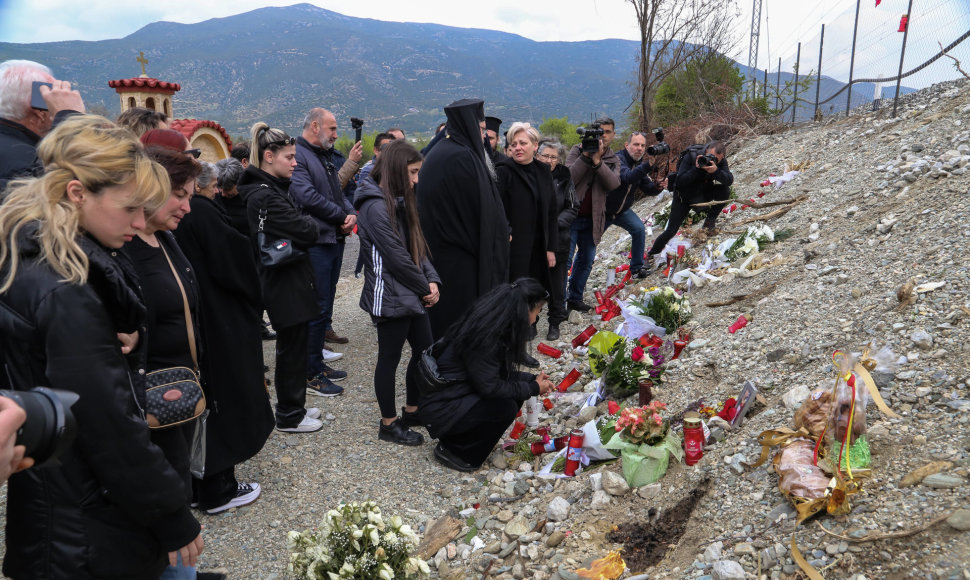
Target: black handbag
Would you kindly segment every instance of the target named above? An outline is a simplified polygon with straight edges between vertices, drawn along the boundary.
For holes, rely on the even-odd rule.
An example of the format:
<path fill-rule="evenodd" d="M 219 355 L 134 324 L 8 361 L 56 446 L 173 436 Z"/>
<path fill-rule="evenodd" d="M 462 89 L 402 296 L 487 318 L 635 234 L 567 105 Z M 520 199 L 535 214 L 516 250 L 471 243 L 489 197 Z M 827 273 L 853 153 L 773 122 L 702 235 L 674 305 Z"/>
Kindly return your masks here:
<path fill-rule="evenodd" d="M 199 417 L 206 410 L 206 400 L 195 370 L 185 367 L 172 367 L 149 372 L 146 376 L 146 421 L 150 429 L 161 429 L 171 427 L 191 421 Z M 170 267 L 181 292 L 190 352 L 194 365 L 198 366 L 197 352 L 193 325 L 187 297 L 182 281 L 164 247 L 160 241 L 160 247 Z"/>
<path fill-rule="evenodd" d="M 259 217 L 257 235 L 257 244 L 259 249 L 260 261 L 263 267 L 276 267 L 291 263 L 305 256 L 304 252 L 293 245 L 290 239 L 282 239 L 269 240 L 263 230 L 267 212 L 265 208 L 259 209 Z"/>
<path fill-rule="evenodd" d="M 464 374 L 444 376 L 439 370 L 437 362 L 437 357 L 440 353 L 442 344 L 439 340 L 423 351 L 417 365 L 418 375 L 424 386 L 422 390 L 425 394 L 429 394 L 437 392 L 454 385 L 465 382 L 467 378 Z"/>

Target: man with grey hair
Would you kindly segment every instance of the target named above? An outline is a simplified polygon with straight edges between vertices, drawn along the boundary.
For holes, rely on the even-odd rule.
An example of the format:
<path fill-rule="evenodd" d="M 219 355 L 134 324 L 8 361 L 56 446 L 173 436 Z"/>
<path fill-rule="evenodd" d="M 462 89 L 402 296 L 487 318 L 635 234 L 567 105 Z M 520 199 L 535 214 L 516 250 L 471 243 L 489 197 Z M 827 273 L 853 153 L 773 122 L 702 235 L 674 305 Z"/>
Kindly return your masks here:
<path fill-rule="evenodd" d="M 36 145 L 51 129 L 53 125 L 68 115 L 85 112 L 84 104 L 78 91 L 72 90 L 69 82 L 56 80 L 46 66 L 28 60 L 10 60 L 0 63 L 0 192 L 9 180 L 20 177 L 41 175 L 43 168 L 36 154 Z M 39 90 L 45 101 L 46 109 L 31 107 L 31 98 L 34 82 L 50 83 L 51 87 L 41 86 Z"/>
<path fill-rule="evenodd" d="M 349 340 L 337 335 L 332 326 L 333 303 L 341 269 L 346 237 L 351 234 L 356 224 L 356 213 L 351 202 L 351 196 L 343 189 L 357 170 L 362 154 L 362 145 L 358 141 L 352 148 L 347 161 L 333 148 L 338 136 L 336 119 L 333 113 L 323 108 L 314 108 L 306 115 L 301 136 L 296 139 L 296 167 L 293 174 L 289 191 L 295 202 L 316 221 L 319 229 L 317 243 L 308 250 L 312 268 L 320 316 L 310 322 L 307 379 L 308 392 L 318 395 L 329 396 L 339 395 L 344 390 L 331 382 L 347 377 L 345 372 L 332 369 L 325 364 L 322 353 L 326 342 L 345 343 Z"/>

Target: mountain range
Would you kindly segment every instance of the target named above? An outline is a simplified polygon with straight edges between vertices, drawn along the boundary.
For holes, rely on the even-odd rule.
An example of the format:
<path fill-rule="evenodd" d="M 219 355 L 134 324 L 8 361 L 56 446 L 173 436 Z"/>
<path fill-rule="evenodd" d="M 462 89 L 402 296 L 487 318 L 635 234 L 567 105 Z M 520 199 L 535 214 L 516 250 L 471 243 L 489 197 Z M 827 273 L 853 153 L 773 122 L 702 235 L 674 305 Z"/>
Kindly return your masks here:
<path fill-rule="evenodd" d="M 573 123 L 584 123 L 603 113 L 613 117 L 623 126 L 626 109 L 631 105 L 639 42 L 615 39 L 573 42 L 539 42 L 497 31 L 349 17 L 304 3 L 287 7 L 271 7 L 191 24 L 156 21 L 121 39 L 24 44 L 0 43 L 0 61 L 18 57 L 50 65 L 56 77 L 76 83 L 89 107 L 106 109 L 111 117 L 119 112 L 119 98 L 106 82 L 140 75 L 139 50 L 148 58 L 148 76 L 183 85 L 174 100 L 175 117 L 218 120 L 232 135 L 245 135 L 256 120 L 295 132 L 308 109 L 320 105 L 334 111 L 343 130 L 349 130 L 349 116 L 365 118 L 365 133 L 397 125 L 410 132 L 429 133 L 444 117 L 442 106 L 464 97 L 484 98 L 487 113 L 507 120 L 541 121 L 543 117 L 568 117 Z M 812 114 L 799 109 L 799 118 Z"/>

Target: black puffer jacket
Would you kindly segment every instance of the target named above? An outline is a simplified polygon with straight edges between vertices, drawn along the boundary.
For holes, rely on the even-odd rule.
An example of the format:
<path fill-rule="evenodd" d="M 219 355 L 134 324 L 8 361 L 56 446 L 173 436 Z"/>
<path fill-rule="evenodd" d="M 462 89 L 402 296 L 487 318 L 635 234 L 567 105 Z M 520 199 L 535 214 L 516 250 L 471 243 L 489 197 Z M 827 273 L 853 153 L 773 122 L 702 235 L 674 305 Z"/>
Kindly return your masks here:
<path fill-rule="evenodd" d="M 427 312 L 421 299 L 431 293 L 429 283 L 433 282 L 440 285 L 440 278 L 428 259 L 424 259 L 420 267 L 416 265 L 410 254 L 408 232 L 403 199 L 399 198 L 395 213 L 397 223 L 392 225 L 382 190 L 369 175 L 358 186 L 354 203 L 359 212 L 361 251 L 364 258 L 365 281 L 359 303 L 361 308 L 377 318 L 397 318 L 421 315 Z"/>
<path fill-rule="evenodd" d="M 0 353 L 14 389 L 25 390 L 37 385 L 72 391 L 81 395 L 73 409 L 79 435 L 61 459 L 61 467 L 34 468 L 14 475 L 9 480 L 3 574 L 16 579 L 158 578 L 167 560 L 166 553 L 189 543 L 201 530 L 186 504 L 182 481 L 150 439 L 116 335 L 138 329 L 146 312 L 117 262 L 104 248 L 84 237 L 78 240 L 90 260 L 88 285 L 67 284 L 46 264 L 40 262 L 35 227 L 27 227 L 20 237 L 20 264 L 12 287 L 0 296 Z"/>
<path fill-rule="evenodd" d="M 294 246 L 305 251 L 317 241 L 318 227 L 312 217 L 301 214 L 288 192 L 290 181 L 276 178 L 250 164 L 238 185 L 239 195 L 247 198 L 247 213 L 251 239 L 255 248 L 258 235 L 260 209 L 267 209 L 267 215 L 263 227 L 268 240 L 289 239 Z M 281 266 L 267 268 L 257 262 L 264 304 L 274 328 L 281 329 L 307 322 L 319 316 L 311 266 L 309 256 Z"/>

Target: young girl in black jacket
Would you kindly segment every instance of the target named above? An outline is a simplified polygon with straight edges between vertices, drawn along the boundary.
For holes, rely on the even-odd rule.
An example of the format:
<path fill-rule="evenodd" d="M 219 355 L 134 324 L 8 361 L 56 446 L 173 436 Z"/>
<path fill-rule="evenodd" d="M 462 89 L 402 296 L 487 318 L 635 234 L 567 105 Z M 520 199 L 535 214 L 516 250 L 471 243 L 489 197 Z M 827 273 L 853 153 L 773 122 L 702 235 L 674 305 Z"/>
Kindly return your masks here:
<path fill-rule="evenodd" d="M 411 378 L 421 352 L 432 343 L 431 329 L 426 310 L 437 302 L 440 279 L 428 259 L 428 249 L 419 223 L 414 189 L 422 162 L 421 154 L 405 141 L 394 141 L 385 146 L 372 171 L 358 186 L 354 203 L 359 212 L 361 252 L 364 258 L 365 281 L 359 305 L 371 315 L 378 331 L 378 360 L 374 377 L 375 390 L 382 417 L 379 427 L 379 439 L 405 445 L 421 445 L 424 437 L 407 428 L 420 423 L 417 417 L 418 390 Z M 397 417 L 394 398 L 395 375 L 405 340 L 409 343 L 412 355 L 409 363 L 406 384 L 406 405 L 402 410 L 402 418 Z"/>
<path fill-rule="evenodd" d="M 502 284 L 480 298 L 446 333 L 435 347 L 439 375 L 456 380 L 453 384 L 439 390 L 420 380 L 420 414 L 431 436 L 440 439 L 433 453 L 437 460 L 447 467 L 461 471 L 475 471 L 486 459 L 505 430 L 510 426 L 523 402 L 531 396 L 543 395 L 553 390 L 553 384 L 544 372 L 537 375 L 519 371 L 518 367 L 531 336 L 531 329 L 549 296 L 541 284 L 532 278 L 521 278 L 510 284 Z"/>

